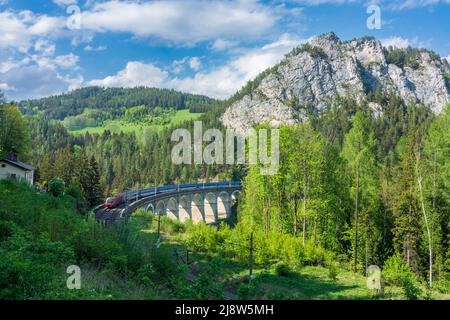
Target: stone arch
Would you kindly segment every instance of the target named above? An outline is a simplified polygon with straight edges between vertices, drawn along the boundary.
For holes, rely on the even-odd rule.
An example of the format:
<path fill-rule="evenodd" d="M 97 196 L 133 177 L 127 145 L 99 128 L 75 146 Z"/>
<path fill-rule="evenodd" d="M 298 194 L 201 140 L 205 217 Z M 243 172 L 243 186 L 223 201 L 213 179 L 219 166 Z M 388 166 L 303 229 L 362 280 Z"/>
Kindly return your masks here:
<path fill-rule="evenodd" d="M 145 210 L 148 214 L 149 211 L 152 211 L 153 214 L 156 215 L 155 207 L 154 207 L 153 203 L 151 203 L 147 205 Z"/>
<path fill-rule="evenodd" d="M 179 212 L 179 207 L 177 199 L 173 197 L 172 197 L 168 200 L 167 205 L 167 217 L 173 220 L 178 220 Z"/>
<path fill-rule="evenodd" d="M 204 209 L 205 215 L 205 222 L 208 224 L 216 223 L 218 219 L 217 212 L 217 195 L 214 193 L 210 192 L 205 195 L 205 211 Z"/>
<path fill-rule="evenodd" d="M 156 206 L 156 214 L 159 215 L 166 215 L 167 207 L 166 208 L 166 203 L 162 200 L 158 201 L 158 202 Z"/>
<path fill-rule="evenodd" d="M 217 212 L 218 218 L 219 220 L 223 219 L 227 219 L 230 215 L 231 213 L 230 194 L 225 191 L 221 191 L 217 197 Z"/>
<path fill-rule="evenodd" d="M 191 207 L 191 217 L 194 223 L 196 224 L 200 222 L 205 221 L 204 208 L 204 198 L 202 194 L 197 193 L 192 196 Z"/>
<path fill-rule="evenodd" d="M 179 215 L 179 219 L 181 222 L 185 222 L 186 220 L 191 219 L 192 213 L 192 206 L 191 208 L 192 201 L 190 196 L 188 195 L 184 195 L 179 198 L 179 212 L 178 210 Z"/>

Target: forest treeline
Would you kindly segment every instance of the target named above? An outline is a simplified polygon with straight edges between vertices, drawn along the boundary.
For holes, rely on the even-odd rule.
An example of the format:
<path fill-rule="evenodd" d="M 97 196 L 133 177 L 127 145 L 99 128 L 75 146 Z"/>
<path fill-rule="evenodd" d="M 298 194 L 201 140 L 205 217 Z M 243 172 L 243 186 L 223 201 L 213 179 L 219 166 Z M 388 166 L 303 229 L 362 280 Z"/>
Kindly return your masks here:
<path fill-rule="evenodd" d="M 26 151 L 9 136 L 3 136 L 2 146 L 13 146 L 22 156 L 39 165 L 38 180 L 43 189 L 55 177 L 63 178 L 67 183 L 78 184 L 86 199 L 91 199 L 88 189 L 102 190 L 102 195 L 158 184 L 181 183 L 213 178 L 244 181 L 244 196 L 239 208 L 238 226 L 232 231 L 244 235 L 254 233 L 260 247 L 269 248 L 259 259 L 260 263 L 270 260 L 269 252 L 273 252 L 275 258 L 295 267 L 307 248 L 327 251 L 328 260 L 346 264 L 354 271 L 364 273 L 366 267 L 373 264 L 411 271 L 417 281 L 450 283 L 450 221 L 449 217 L 450 207 L 450 106 L 437 116 L 421 105 L 406 105 L 398 96 L 384 93 L 379 89 L 369 95 L 367 101 L 357 103 L 349 99 L 338 98 L 321 113 L 310 113 L 308 122 L 281 128 L 280 143 L 280 171 L 272 176 L 262 176 L 258 167 L 208 165 L 175 166 L 171 160 L 171 134 L 174 127 L 160 131 L 146 130 L 142 134 L 105 132 L 101 134 L 70 135 L 60 122 L 49 120 L 42 116 L 27 117 L 26 124 L 17 107 L 11 105 L 4 107 L 21 126 L 30 128 L 33 147 Z M 202 118 L 205 127 L 221 128 L 220 115 L 228 102 L 210 109 Z M 94 186 L 88 181 L 83 188 L 78 163 L 85 163 L 86 173 L 98 166 L 99 185 Z M 382 112 L 371 110 L 369 102 L 375 102 L 382 106 Z M 187 122 L 177 126 L 192 129 L 192 123 Z M 279 238 L 292 245 L 279 247 Z M 19 130 L 15 134 L 19 136 L 24 133 Z"/>
<path fill-rule="evenodd" d="M 332 107 L 323 115 L 310 123 L 281 128 L 280 139 L 280 171 L 274 176 L 262 176 L 258 166 L 251 167 L 245 179 L 245 196 L 238 223 L 263 238 L 271 239 L 277 234 L 293 236 L 303 246 L 310 245 L 333 252 L 336 260 L 344 262 L 356 272 L 364 273 L 368 266 L 403 261 L 421 281 L 449 281 L 450 272 L 450 162 L 450 105 L 436 118 L 423 107 L 414 105 L 406 106 L 395 96 L 383 97 L 384 113 L 374 116 L 368 106 L 339 103 L 339 109 Z M 349 117 L 345 110 L 354 115 Z"/>
<path fill-rule="evenodd" d="M 27 116 L 36 115 L 41 115 L 50 120 L 63 120 L 68 117 L 78 116 L 89 110 L 97 110 L 94 116 L 99 117 L 109 117 L 109 119 L 113 119 L 124 116 L 127 109 L 132 107 L 143 106 L 147 109 L 151 110 L 157 107 L 165 109 L 173 109 L 177 110 L 188 109 L 192 112 L 199 113 L 205 112 L 210 107 L 218 103 L 219 101 L 205 96 L 183 93 L 167 89 L 149 88 L 145 87 L 125 88 L 115 88 L 87 87 L 75 90 L 69 93 L 35 100 L 28 100 L 20 102 L 19 106 L 22 113 Z"/>

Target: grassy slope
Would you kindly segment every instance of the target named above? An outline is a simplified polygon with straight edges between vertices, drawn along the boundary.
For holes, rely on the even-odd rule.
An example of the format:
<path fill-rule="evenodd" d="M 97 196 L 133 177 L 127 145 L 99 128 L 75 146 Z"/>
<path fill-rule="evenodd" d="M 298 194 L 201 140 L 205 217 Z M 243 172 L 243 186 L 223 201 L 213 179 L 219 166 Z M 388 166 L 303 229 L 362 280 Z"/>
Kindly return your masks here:
<path fill-rule="evenodd" d="M 170 123 L 166 125 L 154 125 L 148 126 L 140 124 L 135 124 L 120 120 L 114 120 L 106 122 L 103 126 L 99 127 L 87 128 L 71 131 L 71 133 L 76 134 L 83 134 L 87 132 L 92 133 L 98 133 L 100 134 L 104 131 L 108 129 L 113 132 L 133 132 L 137 133 L 141 132 L 146 128 L 150 128 L 160 130 L 167 126 L 176 125 L 185 121 L 196 120 L 203 114 L 199 113 L 191 113 L 186 109 L 184 110 L 178 110 L 175 115 L 171 119 Z"/>
<path fill-rule="evenodd" d="M 86 220 L 77 210 L 73 198 L 69 196 L 54 197 L 44 193 L 38 193 L 26 185 L 12 181 L 0 180 L 0 267 L 0 299 L 149 299 L 168 299 L 171 294 L 166 290 L 167 284 L 163 281 L 168 277 L 160 272 L 155 273 L 160 280 L 153 283 L 152 279 L 142 282 L 140 272 L 134 271 L 151 262 L 156 270 L 175 269 L 170 264 L 170 248 L 164 247 L 155 253 L 154 247 L 155 235 L 140 233 L 140 226 L 130 224 L 122 228 L 103 229 L 91 219 Z M 81 266 L 82 290 L 68 290 L 66 286 L 67 277 L 66 268 L 73 264 Z"/>
<path fill-rule="evenodd" d="M 374 299 L 391 300 L 405 300 L 403 289 L 395 286 L 383 286 L 384 293 L 379 295 L 367 288 L 366 279 L 363 275 L 354 273 L 343 266 L 339 268 L 336 281 L 330 279 L 328 269 L 320 266 L 304 266 L 294 271 L 288 276 L 281 276 L 276 273 L 274 265 L 255 265 L 253 271 L 255 287 L 250 295 L 251 299 L 271 299 L 282 300 L 286 299 L 303 300 L 370 300 Z M 249 268 L 247 263 L 240 262 L 222 255 L 207 253 L 193 253 L 189 259 L 193 262 L 189 269 L 190 276 L 197 276 L 204 270 L 210 268 L 212 261 L 220 267 L 214 272 L 218 281 L 224 286 L 225 296 L 230 299 L 239 299 L 239 289 L 243 283 L 248 283 Z M 167 242 L 184 247 L 189 233 L 189 225 L 185 230 L 175 227 L 179 224 L 163 219 L 161 227 Z M 450 293 L 445 294 L 433 289 L 432 299 L 445 300 L 450 300 Z M 423 295 L 426 291 L 426 287 L 422 286 Z M 151 228 L 148 232 L 155 232 Z"/>

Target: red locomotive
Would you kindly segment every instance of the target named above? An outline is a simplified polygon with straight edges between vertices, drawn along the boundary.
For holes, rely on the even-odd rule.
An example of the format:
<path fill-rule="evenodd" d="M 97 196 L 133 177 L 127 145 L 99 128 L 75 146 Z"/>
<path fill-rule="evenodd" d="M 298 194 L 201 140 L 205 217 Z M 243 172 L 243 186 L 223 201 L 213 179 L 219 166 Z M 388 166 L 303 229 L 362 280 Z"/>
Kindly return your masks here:
<path fill-rule="evenodd" d="M 116 196 L 108 197 L 105 202 L 105 206 L 110 209 L 116 208 L 118 206 L 122 203 L 122 196 L 118 195 Z"/>

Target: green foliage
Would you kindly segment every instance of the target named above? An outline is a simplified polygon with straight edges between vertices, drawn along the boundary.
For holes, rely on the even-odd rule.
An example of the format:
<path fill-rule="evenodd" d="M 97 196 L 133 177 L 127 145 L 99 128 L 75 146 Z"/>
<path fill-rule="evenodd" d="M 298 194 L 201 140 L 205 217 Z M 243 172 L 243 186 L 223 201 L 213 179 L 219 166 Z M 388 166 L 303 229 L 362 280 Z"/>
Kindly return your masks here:
<path fill-rule="evenodd" d="M 63 195 L 65 188 L 65 181 L 60 178 L 56 177 L 49 181 L 48 185 L 48 189 L 49 193 L 53 195 L 54 197 L 58 197 L 62 195 Z"/>
<path fill-rule="evenodd" d="M 128 223 L 103 229 L 100 225 L 90 219 L 86 220 L 78 214 L 72 196 L 62 196 L 55 198 L 46 194 L 39 194 L 25 184 L 9 181 L 0 181 L 0 253 L 2 257 L 0 264 L 0 299 L 25 299 L 68 298 L 72 299 L 85 298 L 99 298 L 105 289 L 97 286 L 90 293 L 82 282 L 83 289 L 75 292 L 69 292 L 66 287 L 66 267 L 75 264 L 81 266 L 84 275 L 85 270 L 93 267 L 103 269 L 95 276 L 106 275 L 111 279 L 127 278 L 129 284 L 134 283 L 138 286 L 148 286 L 148 294 L 155 290 L 155 286 L 167 286 L 168 281 L 179 279 L 183 274 L 176 266 L 172 258 L 171 250 L 164 245 L 157 249 L 155 245 L 156 240 L 154 235 L 141 232 L 143 226 L 133 219 Z M 114 284 L 119 291 L 120 281 Z"/>
<path fill-rule="evenodd" d="M 275 270 L 275 274 L 282 277 L 289 277 L 292 275 L 292 271 L 289 265 L 283 262 L 278 262 L 280 263 L 275 264 L 274 268 Z"/>
<path fill-rule="evenodd" d="M 165 109 L 171 108 L 175 110 L 193 108 L 197 111 L 201 108 L 205 110 L 219 101 L 204 96 L 181 93 L 173 90 L 141 87 L 131 88 L 115 88 L 85 87 L 87 88 L 78 89 L 67 94 L 35 100 L 21 101 L 20 106 L 21 110 L 27 115 L 43 114 L 47 119 L 60 120 L 85 114 L 80 118 L 69 118 L 66 124 L 76 126 L 80 124 L 87 125 L 90 120 L 99 121 L 104 121 L 107 117 L 111 119 L 115 119 L 123 116 L 128 108 L 139 106 L 146 106 L 146 108 L 151 109 L 158 107 Z M 78 119 L 82 122 L 78 123 Z"/>
<path fill-rule="evenodd" d="M 416 276 L 411 269 L 406 263 L 400 256 L 401 255 L 396 254 L 386 260 L 382 273 L 383 277 L 390 285 L 394 285 L 402 287 L 404 291 L 406 298 L 410 300 L 416 300 L 420 296 L 421 292 L 420 288 L 418 286 L 418 281 Z"/>
<path fill-rule="evenodd" d="M 313 58 L 326 59 L 328 58 L 327 54 L 323 51 L 323 49 L 317 46 L 313 46 L 309 43 L 305 43 L 300 46 L 293 49 L 290 53 L 286 55 L 287 58 L 295 56 L 301 53 L 306 52 L 310 54 Z"/>
<path fill-rule="evenodd" d="M 424 49 L 420 49 L 409 47 L 404 49 L 398 48 L 388 47 L 385 51 L 387 63 L 394 64 L 402 68 L 405 67 L 410 67 L 417 70 L 420 66 L 420 57 L 421 53 L 425 53 L 429 54 L 432 59 L 440 61 L 440 57 L 432 51 Z"/>
<path fill-rule="evenodd" d="M 242 283 L 239 285 L 237 294 L 239 300 L 251 300 L 259 289 L 259 285 L 258 285 L 257 281 L 252 281 L 249 283 Z"/>
<path fill-rule="evenodd" d="M 18 157 L 19 160 L 26 160 L 28 156 L 30 138 L 25 119 L 20 112 L 17 106 L 10 104 L 0 104 L 0 158 L 7 156 L 13 156 Z"/>
<path fill-rule="evenodd" d="M 339 272 L 339 268 L 337 263 L 333 262 L 330 262 L 327 267 L 328 271 L 328 275 L 329 279 L 335 282 L 337 281 L 338 274 Z"/>

